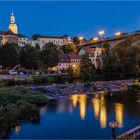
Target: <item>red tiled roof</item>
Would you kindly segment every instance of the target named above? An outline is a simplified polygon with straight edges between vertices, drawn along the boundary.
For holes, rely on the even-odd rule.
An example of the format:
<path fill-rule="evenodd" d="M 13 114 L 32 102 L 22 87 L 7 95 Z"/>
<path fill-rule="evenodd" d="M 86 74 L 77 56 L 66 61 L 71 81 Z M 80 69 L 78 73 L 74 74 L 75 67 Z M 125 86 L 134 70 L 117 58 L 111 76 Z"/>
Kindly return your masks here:
<path fill-rule="evenodd" d="M 86 53 L 94 53 L 96 49 L 97 48 L 86 48 L 84 49 Z"/>

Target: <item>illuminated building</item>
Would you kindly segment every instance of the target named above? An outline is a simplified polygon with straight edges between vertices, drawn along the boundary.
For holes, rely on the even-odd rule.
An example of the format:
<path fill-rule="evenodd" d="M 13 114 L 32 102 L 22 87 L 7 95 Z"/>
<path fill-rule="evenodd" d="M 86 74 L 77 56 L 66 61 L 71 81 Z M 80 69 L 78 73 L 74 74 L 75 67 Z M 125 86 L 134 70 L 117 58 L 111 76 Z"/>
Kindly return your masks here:
<path fill-rule="evenodd" d="M 11 43 L 15 44 L 18 44 L 18 37 L 15 35 L 17 34 L 15 34 L 10 30 L 6 31 L 0 31 L 1 44 L 3 45 L 8 44 L 13 44 Z"/>
<path fill-rule="evenodd" d="M 9 29 L 10 30 L 14 33 L 17 34 L 18 32 L 18 28 L 15 22 L 15 17 L 13 12 L 13 10 L 10 18 L 10 22 Z"/>

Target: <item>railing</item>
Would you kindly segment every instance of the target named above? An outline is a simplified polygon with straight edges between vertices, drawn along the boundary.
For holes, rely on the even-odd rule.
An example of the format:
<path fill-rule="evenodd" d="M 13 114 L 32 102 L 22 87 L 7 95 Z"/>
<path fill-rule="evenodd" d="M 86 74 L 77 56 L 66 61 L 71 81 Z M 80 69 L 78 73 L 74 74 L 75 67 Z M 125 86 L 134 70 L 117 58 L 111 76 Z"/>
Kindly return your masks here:
<path fill-rule="evenodd" d="M 140 134 L 140 125 L 124 133 L 116 138 L 117 140 L 122 139 L 128 139 L 133 138 L 133 139 L 137 138 Z"/>

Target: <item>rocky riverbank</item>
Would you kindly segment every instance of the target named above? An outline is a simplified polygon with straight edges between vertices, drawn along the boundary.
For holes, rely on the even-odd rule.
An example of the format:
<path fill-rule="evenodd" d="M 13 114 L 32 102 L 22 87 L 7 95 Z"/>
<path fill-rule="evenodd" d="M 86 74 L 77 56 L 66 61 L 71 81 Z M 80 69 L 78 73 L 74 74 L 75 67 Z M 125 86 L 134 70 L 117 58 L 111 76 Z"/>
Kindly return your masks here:
<path fill-rule="evenodd" d="M 133 83 L 134 80 L 130 79 L 131 80 L 123 80 L 107 81 L 95 81 L 91 83 L 84 83 L 68 84 L 56 84 L 44 86 L 40 86 L 32 87 L 32 90 L 38 90 L 42 91 L 45 95 L 46 96 L 50 99 L 56 99 L 67 96 L 75 94 L 82 94 L 80 93 L 89 94 L 96 94 L 98 92 L 103 92 L 107 93 L 110 92 L 125 91 L 129 89 L 129 87 L 128 86 Z"/>

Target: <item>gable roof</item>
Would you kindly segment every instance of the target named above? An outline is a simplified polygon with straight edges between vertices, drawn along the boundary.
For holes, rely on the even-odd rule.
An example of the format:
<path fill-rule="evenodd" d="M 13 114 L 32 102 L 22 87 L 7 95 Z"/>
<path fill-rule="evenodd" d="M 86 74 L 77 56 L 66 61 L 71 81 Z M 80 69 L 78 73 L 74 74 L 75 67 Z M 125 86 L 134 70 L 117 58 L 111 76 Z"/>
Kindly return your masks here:
<path fill-rule="evenodd" d="M 15 35 L 15 36 L 17 35 L 10 30 L 6 31 L 0 31 L 0 35 Z"/>

